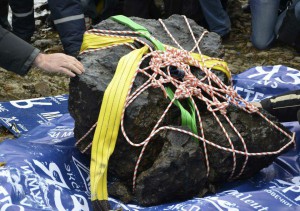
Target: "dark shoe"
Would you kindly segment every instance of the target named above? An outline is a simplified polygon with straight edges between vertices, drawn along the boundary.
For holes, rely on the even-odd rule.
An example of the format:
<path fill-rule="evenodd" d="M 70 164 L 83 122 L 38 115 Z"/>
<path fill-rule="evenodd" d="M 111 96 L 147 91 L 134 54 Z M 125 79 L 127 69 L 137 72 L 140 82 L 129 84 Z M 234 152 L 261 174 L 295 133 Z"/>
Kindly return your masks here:
<path fill-rule="evenodd" d="M 242 11 L 245 13 L 251 13 L 251 11 L 250 4 L 246 4 L 242 6 Z"/>

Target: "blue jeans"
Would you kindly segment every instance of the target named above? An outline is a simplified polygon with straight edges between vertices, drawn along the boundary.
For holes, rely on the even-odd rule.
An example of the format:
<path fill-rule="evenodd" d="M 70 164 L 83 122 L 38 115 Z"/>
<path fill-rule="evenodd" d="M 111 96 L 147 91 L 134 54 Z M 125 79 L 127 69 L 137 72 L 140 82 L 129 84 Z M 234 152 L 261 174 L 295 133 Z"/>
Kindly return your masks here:
<path fill-rule="evenodd" d="M 252 29 L 251 40 L 253 45 L 257 48 L 262 50 L 268 48 L 276 38 L 277 33 L 280 26 L 284 17 L 285 13 L 281 13 L 278 17 L 278 12 L 280 0 L 250 0 L 251 13 L 252 17 Z"/>
<path fill-rule="evenodd" d="M 231 24 L 230 19 L 227 13 L 223 7 L 220 0 L 199 0 L 203 15 L 208 25 L 210 31 L 215 32 L 221 36 L 223 36 L 229 33 L 231 29 Z"/>
<path fill-rule="evenodd" d="M 251 39 L 252 43 L 256 48 L 261 49 L 265 49 L 269 47 L 276 38 L 279 29 L 285 16 L 286 12 L 282 12 L 278 17 L 278 11 L 280 0 L 250 0 L 250 4 L 252 17 L 252 30 Z M 296 18 L 300 21 L 300 2 L 298 2 L 295 7 L 295 14 Z"/>

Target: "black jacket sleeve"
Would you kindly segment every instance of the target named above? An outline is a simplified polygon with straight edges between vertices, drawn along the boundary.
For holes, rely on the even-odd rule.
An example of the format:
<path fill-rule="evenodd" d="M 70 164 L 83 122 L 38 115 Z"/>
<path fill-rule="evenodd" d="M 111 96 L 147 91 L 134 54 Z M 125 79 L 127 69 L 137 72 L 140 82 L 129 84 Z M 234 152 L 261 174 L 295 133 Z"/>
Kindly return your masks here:
<path fill-rule="evenodd" d="M 300 120 L 298 117 L 300 114 L 299 109 L 300 111 L 300 90 L 295 90 L 297 91 L 290 91 L 286 93 L 276 96 L 269 98 L 267 98 L 261 101 L 262 108 L 269 112 L 271 114 L 278 118 L 281 122 L 298 121 Z"/>
<path fill-rule="evenodd" d="M 65 53 L 72 56 L 77 57 L 79 53 L 83 38 L 83 35 L 86 29 L 85 26 L 85 21 L 83 11 L 80 0 L 48 0 L 49 8 L 51 12 L 51 17 L 55 26 L 55 27 L 59 34 Z"/>
<path fill-rule="evenodd" d="M 7 70 L 12 71 L 20 75 L 25 75 L 29 70 L 34 60 L 40 51 L 31 45 L 16 36 L 10 32 L 6 30 L 0 26 L 0 67 L 1 67 Z"/>

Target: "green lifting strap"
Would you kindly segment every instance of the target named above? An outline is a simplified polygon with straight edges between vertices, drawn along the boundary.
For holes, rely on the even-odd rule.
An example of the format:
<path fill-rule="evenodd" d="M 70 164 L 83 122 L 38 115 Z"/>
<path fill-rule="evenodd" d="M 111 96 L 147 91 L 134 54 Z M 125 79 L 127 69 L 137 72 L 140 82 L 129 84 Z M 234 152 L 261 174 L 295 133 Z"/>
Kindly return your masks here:
<path fill-rule="evenodd" d="M 179 101 L 180 100 L 174 100 L 174 104 L 180 109 L 181 113 L 181 121 L 183 126 L 186 126 L 191 129 L 191 130 L 194 134 L 198 134 L 197 130 L 196 117 L 196 111 L 194 105 L 191 100 L 192 99 L 188 99 L 188 105 L 191 111 L 191 113 L 186 110 Z M 174 97 L 174 92 L 169 87 L 165 87 L 165 89 L 169 98 L 172 100 Z"/>
<path fill-rule="evenodd" d="M 112 16 L 111 19 L 117 22 L 127 26 L 133 30 L 136 31 L 143 33 L 140 35 L 152 42 L 157 50 L 160 50 L 165 51 L 164 45 L 158 40 L 152 36 L 146 28 L 138 24 L 127 17 L 122 15 L 118 15 L 116 16 Z M 192 99 L 188 99 L 188 103 L 190 111 L 192 112 L 190 112 L 183 107 L 181 103 L 177 100 L 174 101 L 174 104 L 180 109 L 181 113 L 181 125 L 186 126 L 191 129 L 191 130 L 194 134 L 198 134 L 196 120 L 196 115 L 195 108 L 191 100 Z M 168 87 L 166 87 L 166 91 L 168 95 L 168 97 L 172 100 L 174 97 L 174 92 Z"/>
<path fill-rule="evenodd" d="M 115 15 L 117 16 L 112 16 L 111 19 L 115 21 L 123 24 L 129 27 L 132 29 L 132 30 L 143 33 L 140 35 L 147 39 L 153 43 L 156 49 L 156 50 L 160 50 L 164 51 L 165 49 L 162 43 L 153 37 L 146 28 L 140 25 L 133 21 L 129 18 L 125 16 L 121 15 Z"/>

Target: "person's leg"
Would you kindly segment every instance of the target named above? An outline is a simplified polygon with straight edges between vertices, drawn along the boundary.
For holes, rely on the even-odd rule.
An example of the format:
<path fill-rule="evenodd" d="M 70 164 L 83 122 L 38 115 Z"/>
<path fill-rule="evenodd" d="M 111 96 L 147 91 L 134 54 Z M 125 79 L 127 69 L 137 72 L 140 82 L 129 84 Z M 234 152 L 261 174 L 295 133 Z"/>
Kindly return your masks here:
<path fill-rule="evenodd" d="M 118 0 L 105 0 L 104 2 L 104 6 L 103 11 L 101 15 L 102 20 L 103 19 L 106 19 L 110 17 L 111 16 L 115 15 L 119 12 L 116 11 L 118 6 Z"/>
<path fill-rule="evenodd" d="M 8 21 L 8 0 L 0 0 L 0 25 L 4 28 L 8 30 L 11 30 L 11 27 Z"/>
<path fill-rule="evenodd" d="M 295 15 L 298 21 L 300 21 L 300 0 L 295 6 Z"/>
<path fill-rule="evenodd" d="M 153 0 L 150 2 L 149 8 L 150 18 L 153 19 L 157 19 L 161 18 L 161 14 L 162 15 L 160 10 L 155 3 L 155 1 Z"/>
<path fill-rule="evenodd" d="M 49 8 L 51 12 L 51 16 L 58 32 L 64 49 L 65 53 L 76 57 L 79 53 L 83 38 L 83 35 L 86 29 L 85 26 L 85 21 L 83 11 L 80 0 L 48 0 Z"/>
<path fill-rule="evenodd" d="M 300 21 L 300 1 L 296 2 L 295 1 L 295 5 L 293 5 L 294 9 L 288 11 L 286 10 L 279 15 L 276 25 L 275 29 L 275 33 L 278 39 L 278 40 L 282 41 L 287 44 L 292 45 L 298 51 L 296 52 L 300 52 L 300 38 L 299 40 L 300 34 L 300 27 L 299 29 Z"/>
<path fill-rule="evenodd" d="M 86 18 L 87 17 L 92 18 L 96 18 L 97 14 L 95 1 L 93 0 L 83 0 L 79 1 L 81 2 L 83 12 Z"/>
<path fill-rule="evenodd" d="M 144 18 L 150 18 L 150 5 L 152 0 L 124 0 L 124 2 L 123 11 L 124 15 L 129 17 L 132 16 Z"/>
<path fill-rule="evenodd" d="M 172 15 L 173 14 L 181 14 L 183 5 L 183 1 L 181 0 L 165 0 L 163 1 L 164 3 L 164 8 L 166 17 L 168 17 Z"/>
<path fill-rule="evenodd" d="M 276 37 L 277 36 L 279 32 L 279 30 L 281 26 L 286 15 L 286 12 L 288 11 L 284 11 L 281 13 L 280 14 L 277 19 L 277 20 L 275 27 L 275 31 L 274 29 L 275 32 Z"/>
<path fill-rule="evenodd" d="M 299 21 L 300 23 L 300 1 L 296 4 L 295 9 L 295 15 L 297 19 L 297 21 Z M 295 44 L 297 52 L 300 53 L 300 39 L 297 39 Z M 300 123 L 300 115 L 298 115 L 298 120 Z M 300 35 L 300 34 L 298 34 L 298 38 Z"/>
<path fill-rule="evenodd" d="M 274 31 L 278 16 L 278 11 L 280 0 L 250 0 L 251 13 L 252 17 L 252 30 L 251 39 L 252 43 L 256 48 L 260 49 L 264 49 L 268 48 L 273 41 L 274 41 L 276 37 Z"/>
<path fill-rule="evenodd" d="M 31 38 L 35 30 L 34 9 L 33 4 L 33 0 L 21 0 L 23 1 L 17 0 L 9 0 L 9 4 L 12 10 L 12 15 L 13 13 L 12 20 L 12 29 L 14 34 L 26 41 L 30 41 Z"/>
<path fill-rule="evenodd" d="M 231 24 L 230 19 L 222 4 L 220 0 L 199 0 L 203 15 L 209 27 L 209 31 L 215 32 L 221 36 L 225 36 L 226 35 L 230 32 L 231 28 Z"/>
<path fill-rule="evenodd" d="M 275 33 L 278 34 L 279 29 L 282 23 L 287 11 L 286 10 L 282 12 L 278 17 L 276 24 Z M 298 22 L 299 20 L 300 22 L 300 1 L 298 1 L 295 6 L 295 16 Z"/>

